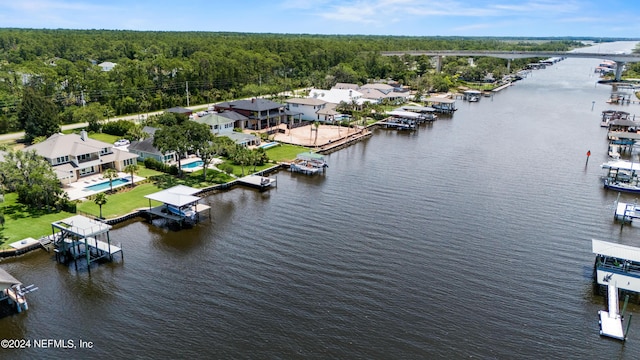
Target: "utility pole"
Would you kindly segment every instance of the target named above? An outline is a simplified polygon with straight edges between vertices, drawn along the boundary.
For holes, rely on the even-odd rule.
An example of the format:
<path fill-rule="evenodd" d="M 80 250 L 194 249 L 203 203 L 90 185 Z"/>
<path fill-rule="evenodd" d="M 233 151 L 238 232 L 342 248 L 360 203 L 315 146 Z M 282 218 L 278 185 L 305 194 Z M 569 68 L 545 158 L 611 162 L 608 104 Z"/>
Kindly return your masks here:
<path fill-rule="evenodd" d="M 189 105 L 189 94 L 188 85 L 188 81 L 186 81 L 186 94 L 187 108 Z"/>

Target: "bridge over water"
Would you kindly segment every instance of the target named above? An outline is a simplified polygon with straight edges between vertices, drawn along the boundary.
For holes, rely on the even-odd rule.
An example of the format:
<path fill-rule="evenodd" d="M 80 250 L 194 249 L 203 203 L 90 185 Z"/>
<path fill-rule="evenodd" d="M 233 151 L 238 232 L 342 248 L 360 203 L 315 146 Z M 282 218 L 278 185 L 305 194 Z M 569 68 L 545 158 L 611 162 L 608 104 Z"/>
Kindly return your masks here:
<path fill-rule="evenodd" d="M 443 50 L 433 51 L 410 50 L 406 51 L 394 51 L 380 52 L 384 56 L 400 56 L 407 55 L 418 56 L 423 55 L 430 56 L 434 56 L 438 58 L 438 70 L 440 70 L 442 56 L 482 56 L 502 58 L 508 60 L 508 67 L 510 67 L 510 61 L 514 59 L 529 58 L 551 58 L 555 57 L 576 58 L 590 58 L 605 59 L 615 61 L 617 65 L 615 79 L 619 81 L 624 63 L 631 62 L 640 62 L 640 54 L 612 53 L 570 52 L 534 51 L 501 51 L 479 50 Z"/>

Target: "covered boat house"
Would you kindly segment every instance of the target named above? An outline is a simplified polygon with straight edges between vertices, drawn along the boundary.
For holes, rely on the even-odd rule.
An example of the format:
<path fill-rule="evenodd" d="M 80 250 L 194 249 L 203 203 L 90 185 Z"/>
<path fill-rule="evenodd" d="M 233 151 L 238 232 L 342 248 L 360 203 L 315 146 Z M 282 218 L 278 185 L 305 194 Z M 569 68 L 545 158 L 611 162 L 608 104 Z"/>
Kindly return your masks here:
<path fill-rule="evenodd" d="M 77 259 L 85 257 L 87 266 L 89 273 L 91 263 L 101 260 L 112 261 L 114 255 L 119 253 L 122 259 L 122 250 L 121 246 L 112 245 L 109 233 L 111 225 L 80 215 L 76 215 L 71 217 L 51 223 L 52 225 L 55 259 L 60 263 L 67 263 L 73 260 L 76 271 L 78 268 Z"/>
<path fill-rule="evenodd" d="M 149 214 L 150 219 L 157 218 L 162 218 L 178 224 L 182 226 L 186 224 L 191 224 L 199 222 L 201 213 L 211 208 L 208 206 L 200 203 L 201 197 L 194 195 L 202 190 L 182 185 L 179 185 L 154 193 L 145 196 L 149 201 L 149 209 L 145 211 Z M 162 203 L 160 206 L 152 206 L 152 200 Z"/>
<path fill-rule="evenodd" d="M 7 304 L 11 306 L 15 306 L 15 310 L 20 313 L 24 310 L 28 310 L 28 304 L 25 295 L 30 292 L 37 290 L 37 288 L 32 285 L 26 287 L 22 286 L 22 283 L 6 271 L 0 268 L 0 304 Z"/>

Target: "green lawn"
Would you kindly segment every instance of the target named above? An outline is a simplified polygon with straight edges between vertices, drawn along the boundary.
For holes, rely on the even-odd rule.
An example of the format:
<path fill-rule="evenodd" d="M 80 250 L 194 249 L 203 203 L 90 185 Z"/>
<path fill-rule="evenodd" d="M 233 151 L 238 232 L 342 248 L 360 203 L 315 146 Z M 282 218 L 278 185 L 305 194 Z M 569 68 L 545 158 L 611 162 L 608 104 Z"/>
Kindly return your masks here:
<path fill-rule="evenodd" d="M 0 203 L 0 207 L 3 211 L 5 218 L 4 230 L 1 232 L 7 239 L 3 242 L 0 238 L 0 248 L 7 248 L 9 243 L 18 241 L 28 237 L 38 238 L 42 236 L 51 234 L 51 223 L 55 221 L 60 220 L 75 215 L 67 212 L 51 212 L 29 209 L 28 207 L 17 202 L 17 193 L 9 193 L 4 195 L 4 202 Z"/>
<path fill-rule="evenodd" d="M 129 213 L 139 208 L 149 207 L 149 200 L 143 196 L 162 190 L 154 184 L 150 183 L 146 183 L 137 185 L 132 189 L 126 189 L 113 195 L 107 195 L 107 203 L 102 206 L 102 213 L 104 218 L 111 218 Z M 97 217 L 100 213 L 99 208 L 92 200 L 87 200 L 77 205 L 77 210 Z M 161 205 L 152 200 L 152 206 Z"/>
<path fill-rule="evenodd" d="M 112 144 L 116 141 L 122 138 L 122 137 L 117 136 L 103 133 L 90 133 L 89 136 L 90 138 L 107 143 Z"/>
<path fill-rule="evenodd" d="M 282 144 L 265 150 L 270 160 L 277 162 L 290 161 L 295 159 L 299 153 L 310 151 L 308 148 L 300 146 L 286 144 Z"/>

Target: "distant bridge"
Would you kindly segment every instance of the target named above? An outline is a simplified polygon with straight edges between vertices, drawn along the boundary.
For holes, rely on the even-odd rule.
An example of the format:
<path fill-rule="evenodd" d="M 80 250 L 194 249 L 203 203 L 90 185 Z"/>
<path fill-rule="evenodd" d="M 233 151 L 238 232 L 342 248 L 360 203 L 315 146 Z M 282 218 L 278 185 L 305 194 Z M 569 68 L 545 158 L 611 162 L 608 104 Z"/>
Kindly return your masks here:
<path fill-rule="evenodd" d="M 438 57 L 438 70 L 440 70 L 442 56 L 481 56 L 502 58 L 508 60 L 508 67 L 510 67 L 510 61 L 514 59 L 529 58 L 550 58 L 557 57 L 588 58 L 605 59 L 615 61 L 617 65 L 615 79 L 620 80 L 623 64 L 630 62 L 640 62 L 640 54 L 601 53 L 575 52 L 530 51 L 489 51 L 473 50 L 469 51 L 465 50 L 445 50 L 431 51 L 409 50 L 407 51 L 392 51 L 380 52 L 384 56 L 401 56 L 405 55 L 418 56 L 422 55 Z"/>

